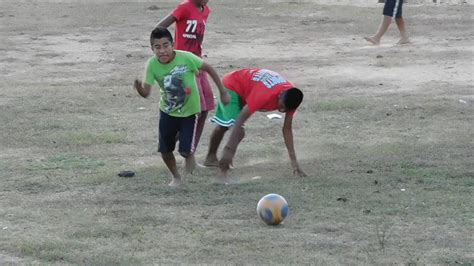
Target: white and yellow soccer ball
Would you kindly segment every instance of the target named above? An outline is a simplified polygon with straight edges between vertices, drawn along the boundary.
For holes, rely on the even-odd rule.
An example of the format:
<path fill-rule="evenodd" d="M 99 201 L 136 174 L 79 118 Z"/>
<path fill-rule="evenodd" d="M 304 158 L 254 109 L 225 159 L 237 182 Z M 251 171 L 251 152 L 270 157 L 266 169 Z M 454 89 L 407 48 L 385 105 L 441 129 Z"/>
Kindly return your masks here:
<path fill-rule="evenodd" d="M 257 212 L 262 221 L 269 225 L 278 225 L 287 217 L 289 213 L 289 209 L 288 204 L 284 197 L 274 193 L 263 196 L 259 201 L 257 205 Z"/>

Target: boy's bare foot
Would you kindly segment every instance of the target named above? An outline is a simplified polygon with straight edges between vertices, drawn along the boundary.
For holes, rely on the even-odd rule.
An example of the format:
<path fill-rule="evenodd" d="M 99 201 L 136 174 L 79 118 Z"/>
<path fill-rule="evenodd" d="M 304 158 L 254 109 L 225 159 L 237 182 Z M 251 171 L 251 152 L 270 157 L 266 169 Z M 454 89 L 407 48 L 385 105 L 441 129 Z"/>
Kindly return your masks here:
<path fill-rule="evenodd" d="M 217 158 L 218 157 L 212 157 L 208 156 L 208 158 L 207 156 L 203 164 L 203 165 L 207 167 L 217 167 L 219 166 L 219 162 Z"/>
<path fill-rule="evenodd" d="M 380 44 L 380 40 L 377 39 L 373 37 L 364 37 L 365 40 L 373 44 L 374 45 L 378 45 Z"/>
<path fill-rule="evenodd" d="M 239 183 L 238 182 L 234 180 L 229 178 L 227 174 L 227 171 L 222 171 L 224 170 L 219 169 L 219 172 L 214 182 L 217 184 L 230 185 L 235 184 Z"/>
<path fill-rule="evenodd" d="M 397 45 L 402 45 L 411 43 L 409 39 L 410 38 L 401 38 L 397 43 Z"/>
<path fill-rule="evenodd" d="M 171 182 L 168 185 L 168 186 L 173 187 L 178 187 L 182 185 L 183 183 L 181 178 L 173 178 Z"/>

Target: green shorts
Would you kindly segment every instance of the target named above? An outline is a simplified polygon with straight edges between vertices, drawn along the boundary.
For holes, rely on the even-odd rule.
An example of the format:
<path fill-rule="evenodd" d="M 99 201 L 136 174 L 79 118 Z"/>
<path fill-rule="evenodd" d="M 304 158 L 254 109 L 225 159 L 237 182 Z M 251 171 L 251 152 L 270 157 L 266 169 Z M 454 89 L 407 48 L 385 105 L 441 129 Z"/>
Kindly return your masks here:
<path fill-rule="evenodd" d="M 241 97 L 235 92 L 226 88 L 226 90 L 230 96 L 230 101 L 228 105 L 224 105 L 223 103 L 219 101 L 216 112 L 215 116 L 210 120 L 213 122 L 221 126 L 226 127 L 230 127 L 234 125 L 244 105 Z"/>

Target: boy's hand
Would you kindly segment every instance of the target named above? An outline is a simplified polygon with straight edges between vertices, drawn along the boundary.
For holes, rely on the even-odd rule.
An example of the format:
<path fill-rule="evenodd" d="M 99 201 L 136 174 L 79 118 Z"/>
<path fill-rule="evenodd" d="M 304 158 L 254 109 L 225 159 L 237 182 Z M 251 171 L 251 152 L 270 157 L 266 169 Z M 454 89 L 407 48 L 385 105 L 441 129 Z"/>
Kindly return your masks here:
<path fill-rule="evenodd" d="M 221 102 L 225 105 L 229 104 L 230 102 L 230 97 L 229 92 L 228 94 L 225 90 L 222 94 L 221 92 L 220 98 Z"/>
<path fill-rule="evenodd" d="M 140 80 L 136 79 L 135 79 L 134 83 L 134 87 L 137 91 L 142 97 L 147 98 L 149 96 L 151 88 L 151 86 L 146 84 L 144 86 L 143 84 Z"/>
<path fill-rule="evenodd" d="M 142 84 L 140 80 L 136 79 L 135 78 L 134 85 L 134 89 L 138 90 L 137 91 L 141 88 L 141 84 Z"/>

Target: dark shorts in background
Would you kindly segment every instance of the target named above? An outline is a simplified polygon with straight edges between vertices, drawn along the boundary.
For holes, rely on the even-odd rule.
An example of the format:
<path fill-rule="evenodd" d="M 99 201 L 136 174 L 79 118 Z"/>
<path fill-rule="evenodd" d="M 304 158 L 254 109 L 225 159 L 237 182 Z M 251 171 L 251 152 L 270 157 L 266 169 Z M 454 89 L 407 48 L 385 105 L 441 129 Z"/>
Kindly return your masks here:
<path fill-rule="evenodd" d="M 383 15 L 392 17 L 401 18 L 402 16 L 402 9 L 403 1 L 405 0 L 386 0 L 385 3 L 383 11 Z"/>
<path fill-rule="evenodd" d="M 198 115 L 197 114 L 187 117 L 176 117 L 170 116 L 164 112 L 160 111 L 159 128 L 159 139 L 158 152 L 163 153 L 169 153 L 175 151 L 176 139 L 177 134 L 179 131 L 179 147 L 178 151 L 181 153 L 185 153 L 189 154 L 194 152 L 195 148 L 196 125 L 198 120 Z"/>

